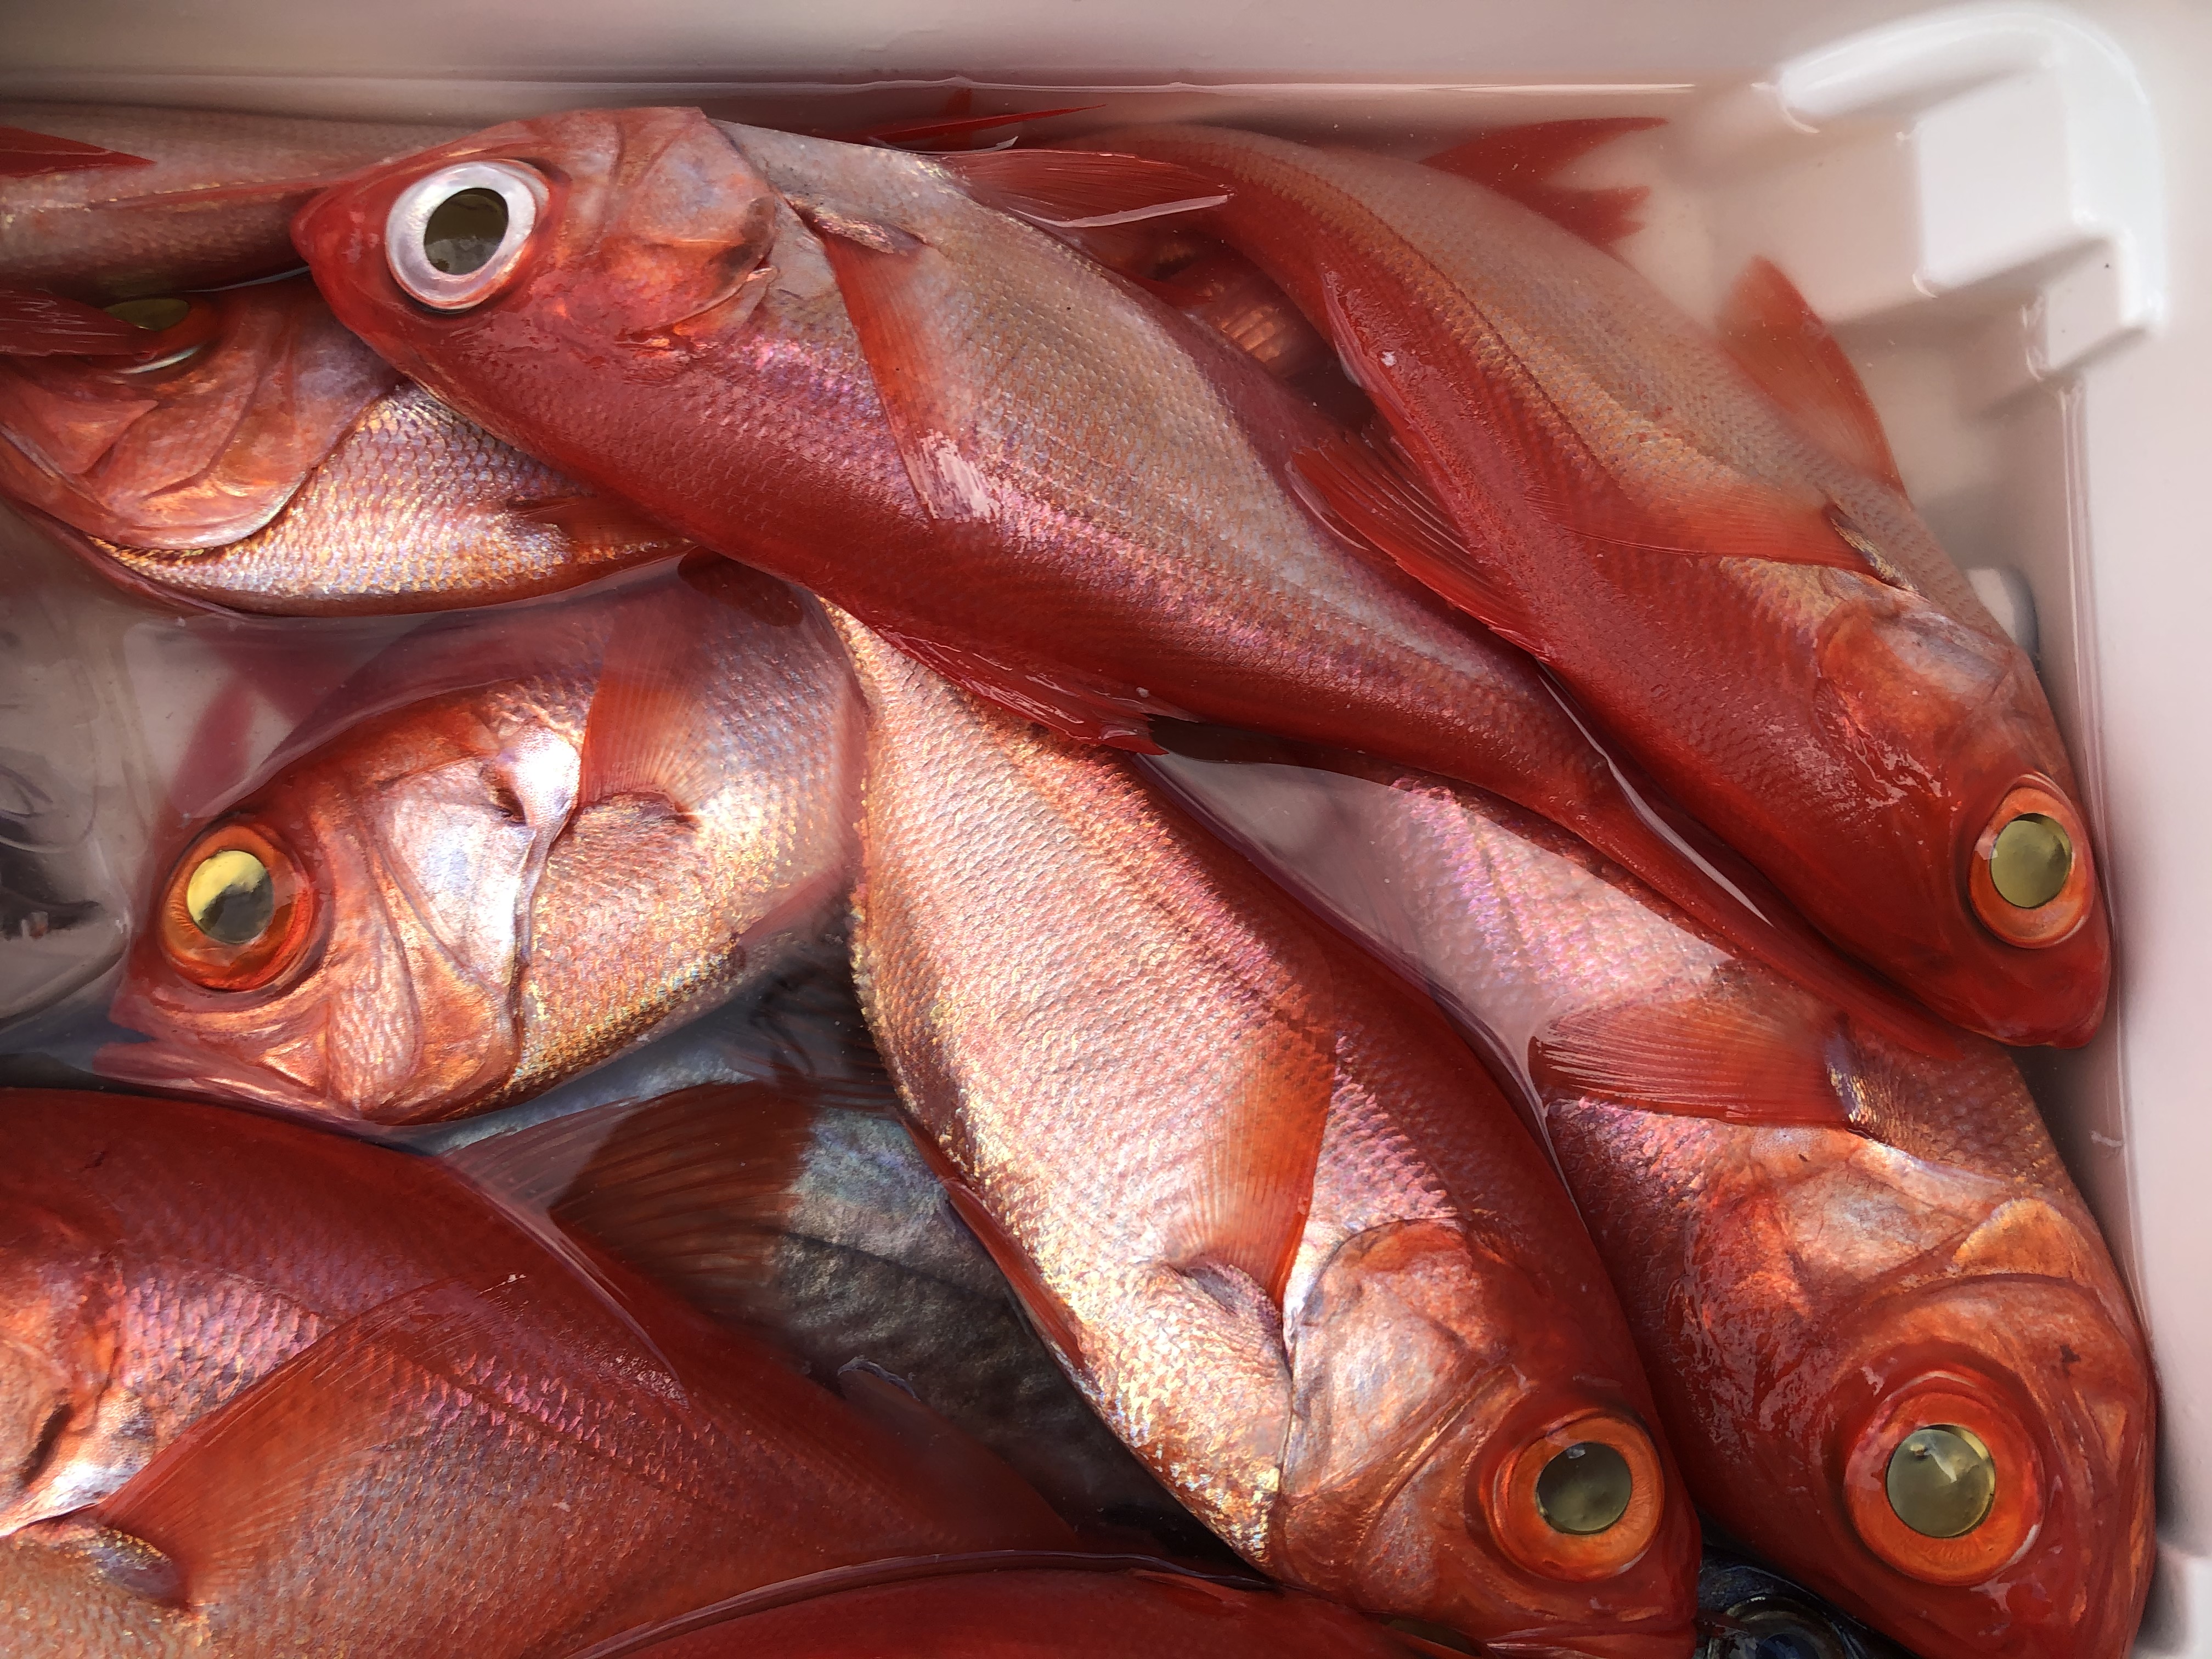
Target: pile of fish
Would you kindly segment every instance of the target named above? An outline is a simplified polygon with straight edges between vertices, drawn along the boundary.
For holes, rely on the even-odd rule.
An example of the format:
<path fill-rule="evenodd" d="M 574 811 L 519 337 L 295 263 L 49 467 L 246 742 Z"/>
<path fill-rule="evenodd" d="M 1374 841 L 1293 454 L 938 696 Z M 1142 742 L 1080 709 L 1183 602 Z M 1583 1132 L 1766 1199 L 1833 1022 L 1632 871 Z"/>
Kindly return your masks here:
<path fill-rule="evenodd" d="M 808 137 L 665 108 L 570 111 L 474 131 L 63 105 L 0 107 L 0 495 L 143 619 L 224 617 L 240 695 L 204 707 L 154 825 L 121 958 L 94 987 L 98 1044 L 0 1094 L 0 1626 L 21 1656 L 403 1654 L 473 1659 L 1045 1654 L 2121 1659 L 2152 1563 L 2153 1371 L 2127 1293 L 2003 1044 L 2083 1044 L 2104 1015 L 2111 945 L 2081 794 L 2033 666 L 1926 529 L 1850 362 L 1779 269 L 1755 263 L 1708 326 L 1617 258 L 1638 192 L 1571 187 L 1562 170 L 1644 120 L 1565 121 L 1491 131 L 1422 161 L 1212 126 L 1115 129 L 1047 143 L 1018 116 Z M 403 618 L 343 661 L 308 631 L 347 617 Z"/>

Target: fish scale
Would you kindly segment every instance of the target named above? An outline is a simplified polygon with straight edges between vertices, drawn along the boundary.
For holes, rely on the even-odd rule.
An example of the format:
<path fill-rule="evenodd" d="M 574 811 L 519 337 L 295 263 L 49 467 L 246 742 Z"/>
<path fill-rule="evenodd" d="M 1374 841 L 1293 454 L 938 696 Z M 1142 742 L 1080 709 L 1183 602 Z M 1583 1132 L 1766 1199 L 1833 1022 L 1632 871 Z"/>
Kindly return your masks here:
<path fill-rule="evenodd" d="M 1729 345 L 1679 311 L 1640 275 L 1523 203 L 1454 172 L 1454 152 L 1431 164 L 1216 128 L 1171 126 L 1122 130 L 1104 141 L 1148 164 L 1185 166 L 1229 195 L 1202 222 L 1261 266 L 1334 344 L 1417 474 L 1451 515 L 1457 546 L 1400 536 L 1391 545 L 1408 569 L 1548 665 L 1599 724 L 1665 789 L 1775 884 L 1829 939 L 1951 1019 L 2008 1042 L 2081 1045 L 2100 1019 L 2111 973 L 2108 931 L 2072 767 L 2032 664 L 1995 622 L 1907 500 L 1856 372 L 1778 270 L 1755 261 L 1726 315 Z M 2022 812 L 2056 812 L 2070 854 L 2065 887 L 2030 904 L 1979 892 L 1992 836 Z M 1360 517 L 1351 479 L 1330 462 L 1309 470 L 1316 487 Z"/>
<path fill-rule="evenodd" d="M 1994 1648 L 2036 1659 L 2121 1659 L 2149 1582 L 2153 1401 L 2148 1357 L 2126 1291 L 2008 1054 L 1977 1038 L 1945 1060 L 1910 1053 L 1736 957 L 1627 874 L 1543 820 L 1481 793 L 1356 757 L 1253 757 L 1240 763 L 1176 756 L 1143 763 L 1336 921 L 1434 992 L 1532 1108 L 1622 1299 L 1692 1492 L 1718 1525 L 1929 1659 L 1974 1659 Z M 1948 1556 L 1894 1509 L 1883 1474 L 1906 1430 L 1933 1424 L 1980 1434 L 1996 1472 L 1991 1507 Z"/>
<path fill-rule="evenodd" d="M 1597 1265 L 1534 1144 L 1439 1018 L 1311 921 L 1103 751 L 1075 744 L 980 702 L 845 622 L 872 716 L 854 960 L 865 1008 L 908 1110 L 939 1152 L 958 1210 L 983 1237 L 1075 1382 L 1137 1454 L 1224 1539 L 1268 1573 L 1375 1612 L 1424 1619 L 1511 1648 L 1656 1658 L 1682 1650 L 1693 1525 L 1636 1421 L 1643 1395 Z M 1651 1530 L 1577 1576 L 1553 1577 L 1490 1540 L 1496 1528 L 1544 1523 L 1492 1494 L 1532 1431 L 1558 1422 L 1616 1425 L 1642 1458 Z"/>
<path fill-rule="evenodd" d="M 696 110 L 584 111 L 507 125 L 353 179 L 303 210 L 295 234 L 340 317 L 397 366 L 501 438 L 711 547 L 817 592 L 911 654 L 1000 704 L 1076 738 L 1144 749 L 1153 718 L 1191 715 L 1382 751 L 1485 782 L 1583 831 L 1753 949 L 1908 1031 L 1927 1032 L 1921 1017 L 1837 963 L 1771 902 L 1756 912 L 1692 854 L 1658 824 L 1525 656 L 1466 622 L 1373 547 L 1333 530 L 1291 488 L 1292 454 L 1340 434 L 1332 422 L 1201 326 L 981 197 L 954 171 L 961 163 L 710 122 Z M 560 171 L 506 291 L 434 313 L 399 287 L 382 236 L 402 193 L 460 163 Z"/>

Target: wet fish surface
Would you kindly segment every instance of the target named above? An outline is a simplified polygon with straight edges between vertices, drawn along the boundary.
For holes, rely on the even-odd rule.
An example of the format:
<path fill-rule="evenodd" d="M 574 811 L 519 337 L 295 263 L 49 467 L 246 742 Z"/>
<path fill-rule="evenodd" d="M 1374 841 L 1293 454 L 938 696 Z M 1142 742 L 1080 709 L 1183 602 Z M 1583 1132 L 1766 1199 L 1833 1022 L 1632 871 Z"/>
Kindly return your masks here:
<path fill-rule="evenodd" d="M 153 1040 L 104 1049 L 99 1070 L 143 1085 L 352 1121 L 398 1123 L 441 1119 L 528 1096 L 710 1006 L 818 934 L 841 906 L 848 879 L 859 758 L 858 704 L 836 641 L 811 601 L 772 580 L 717 559 L 623 589 L 476 624 L 437 623 L 407 636 L 337 692 L 268 775 L 182 845 L 169 865 L 111 1016 Z"/>
<path fill-rule="evenodd" d="M 850 624 L 872 724 L 854 954 L 864 1006 L 908 1109 L 932 1140 L 957 1207 L 985 1240 L 1087 1398 L 1197 1515 L 1265 1571 L 1370 1611 L 1427 1620 L 1514 1652 L 1683 1655 L 1696 1526 L 1650 1432 L 1636 1364 L 1587 1242 L 1531 1139 L 1438 1016 L 1316 924 L 1101 750 L 1076 744 L 978 702 Z M 1535 1495 L 1539 1478 L 1584 1490 L 1591 1514 L 1576 1521 Z"/>
<path fill-rule="evenodd" d="M 1425 164 L 1212 127 L 1124 130 L 1100 142 L 1191 170 L 1230 194 L 1204 222 L 1257 261 L 1326 332 L 1463 538 L 1456 550 L 1399 538 L 1406 566 L 1546 663 L 1663 787 L 1757 866 L 1832 938 L 1954 1020 L 2010 1042 L 2080 1045 L 2097 1029 L 2111 976 L 2109 935 L 2078 785 L 2032 663 L 1996 623 L 1905 498 L 1878 419 L 1847 358 L 1778 269 L 1759 262 L 1736 289 L 1723 344 L 1589 240 L 1459 172 L 1465 150 Z M 1371 478 L 1332 467 L 1309 471 L 1357 517 Z M 1550 123 L 1557 130 L 1618 130 L 1620 122 Z"/>
<path fill-rule="evenodd" d="M 2154 1401 L 2148 1358 L 2123 1283 L 2008 1055 L 1977 1039 L 1950 1061 L 1915 1055 L 1737 957 L 1592 849 L 1493 796 L 1348 757 L 1222 763 L 1250 745 L 1194 733 L 1188 755 L 1145 763 L 1334 918 L 1428 986 L 1528 1101 L 1620 1293 L 1672 1439 L 1699 1507 L 1798 1579 L 1929 1659 L 2005 1653 L 2117 1659 L 2129 1650 L 2151 1572 Z"/>
<path fill-rule="evenodd" d="M 0 285 L 55 290 L 102 302 L 251 280 L 297 266 L 288 229 L 290 215 L 323 184 L 359 167 L 438 142 L 454 129 L 411 124 L 353 122 L 206 111 L 43 103 L 0 103 L 0 127 L 12 142 L 0 145 Z M 97 152 L 88 154 L 28 142 L 42 136 Z"/>
<path fill-rule="evenodd" d="M 1525 657 L 1462 618 L 1373 546 L 1334 530 L 1291 487 L 1291 459 L 1338 428 L 1216 335 L 1014 216 L 1061 222 L 1094 210 L 1084 169 L 1055 153 L 929 158 L 710 122 L 695 110 L 584 111 L 495 128 L 334 187 L 302 212 L 295 233 L 339 317 L 412 378 L 504 440 L 713 548 L 807 586 L 969 689 L 1074 738 L 1143 748 L 1153 718 L 1191 715 L 1376 750 L 1489 786 L 1577 830 L 1754 952 L 1911 1030 L 1917 1019 L 1799 934 L 1779 901 L 1747 904 L 1717 843 L 1692 852 L 1632 787 Z M 1114 198 L 1124 216 L 1188 205 L 1187 179 L 1173 168 Z"/>
<path fill-rule="evenodd" d="M 0 1099 L 12 1152 L 4 1198 L 9 1340 L 0 1351 L 0 1393 L 21 1477 L 9 1497 L 0 1592 L 10 1627 L 67 1633 L 52 1654 L 190 1651 L 271 1655 L 349 1646 L 429 1655 L 565 1655 L 597 1639 L 762 1584 L 878 1557 L 1066 1546 L 1067 1534 L 1004 1468 L 958 1450 L 930 1458 L 930 1421 L 878 1395 L 856 1409 L 796 1376 L 768 1349 L 711 1326 L 641 1283 L 539 1236 L 432 1161 L 243 1113 L 164 1101 L 15 1091 Z"/>

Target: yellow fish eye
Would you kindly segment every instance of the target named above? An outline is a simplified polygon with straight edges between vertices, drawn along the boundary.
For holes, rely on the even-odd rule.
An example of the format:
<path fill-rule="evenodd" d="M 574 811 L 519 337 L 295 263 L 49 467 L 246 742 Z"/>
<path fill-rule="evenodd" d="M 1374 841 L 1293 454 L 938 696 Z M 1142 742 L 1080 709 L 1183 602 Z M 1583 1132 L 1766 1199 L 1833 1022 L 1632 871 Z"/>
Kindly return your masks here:
<path fill-rule="evenodd" d="M 228 848 L 210 854 L 194 867 L 186 883 L 185 902 L 187 915 L 200 933 L 221 945 L 246 945 L 267 930 L 276 910 L 275 883 L 266 865 L 252 852 L 241 848 Z"/>
<path fill-rule="evenodd" d="M 2063 890 L 2072 869 L 2073 848 L 2070 838 L 2057 820 L 2040 813 L 2026 813 L 2014 818 L 1999 831 L 1992 845 L 1990 860 L 1990 879 L 1999 896 L 2015 908 L 2033 910 L 2050 902 Z"/>
<path fill-rule="evenodd" d="M 180 297 L 164 296 L 125 300 L 103 307 L 107 314 L 147 331 L 163 331 L 183 322 L 191 311 L 191 302 Z"/>
<path fill-rule="evenodd" d="M 1940 1539 L 1960 1538 L 1980 1526 L 1991 1511 L 1996 1495 L 1996 1462 L 1987 1444 L 1971 1430 L 1961 1425 L 1941 1424 L 1919 1428 L 1899 1443 L 1887 1465 L 1885 1486 L 1889 1505 L 1900 1522 L 1923 1536 Z"/>
<path fill-rule="evenodd" d="M 1616 1448 L 1599 1441 L 1583 1441 L 1568 1446 L 1549 1459 L 1539 1474 L 1534 1490 L 1538 1510 L 1545 1522 L 1556 1531 L 1580 1537 L 1604 1532 L 1620 1522 L 1634 1497 L 1634 1481 L 1628 1462 Z"/>
<path fill-rule="evenodd" d="M 1966 872 L 1968 896 L 1976 917 L 1997 939 L 2022 948 L 2039 949 L 2063 944 L 2092 918 L 2097 904 L 2096 884 L 2085 826 L 2075 805 L 2050 781 L 2031 775 L 2010 786 L 1977 836 Z"/>
<path fill-rule="evenodd" d="M 216 827 L 185 852 L 173 869 L 159 910 L 155 937 L 170 965 L 186 980 L 210 991 L 254 989 L 273 981 L 301 959 L 309 945 L 317 906 L 305 872 L 283 840 L 249 822 L 234 821 Z"/>

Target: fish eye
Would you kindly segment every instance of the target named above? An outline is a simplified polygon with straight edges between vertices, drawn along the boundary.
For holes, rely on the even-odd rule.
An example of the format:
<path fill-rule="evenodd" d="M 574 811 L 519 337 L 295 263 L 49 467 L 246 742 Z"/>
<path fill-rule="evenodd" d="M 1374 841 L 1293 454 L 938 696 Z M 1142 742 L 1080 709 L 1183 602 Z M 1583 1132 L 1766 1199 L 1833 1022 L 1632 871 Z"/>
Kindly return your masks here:
<path fill-rule="evenodd" d="M 1888 1462 L 1884 1486 L 1893 1512 L 1911 1529 L 1927 1537 L 1943 1539 L 1960 1537 L 1981 1525 L 1990 1513 L 1996 1490 L 1995 1462 L 1985 1443 L 1970 1429 L 1956 1425 L 1934 1425 L 1917 1430 L 1901 1441 Z"/>
<path fill-rule="evenodd" d="M 1620 1522 L 1633 1497 L 1633 1478 L 1627 1462 L 1614 1448 L 1600 1441 L 1577 1442 L 1556 1454 L 1544 1466 L 1535 1481 L 1534 1496 L 1540 1516 L 1558 1532 L 1580 1536 L 1601 1533 Z"/>
<path fill-rule="evenodd" d="M 1852 1523 L 1869 1548 L 1894 1568 L 1929 1583 L 1962 1584 L 1980 1582 L 2008 1563 L 2033 1534 L 2042 1515 L 2040 1464 L 2031 1442 L 2008 1413 L 1946 1378 L 1903 1390 L 1862 1432 L 1845 1471 L 1845 1494 Z"/>
<path fill-rule="evenodd" d="M 1472 1492 L 1469 1503 L 1511 1558 L 1530 1571 L 1563 1579 L 1588 1582 L 1622 1571 L 1641 1557 L 1657 1531 L 1664 1505 L 1664 1477 L 1656 1450 L 1644 1429 L 1621 1414 L 1593 1410 L 1554 1425 L 1502 1460 L 1477 1501 Z"/>
<path fill-rule="evenodd" d="M 310 890 L 295 859 L 276 838 L 249 824 L 235 823 L 218 827 L 195 843 L 179 860 L 167 884 L 157 923 L 163 955 L 183 976 L 206 989 L 241 991 L 265 985 L 288 969 L 303 951 L 312 908 Z"/>
<path fill-rule="evenodd" d="M 215 307 L 205 299 L 179 296 L 149 296 L 123 301 L 102 307 L 107 314 L 148 332 L 144 355 L 118 365 L 112 358 L 106 366 L 120 374 L 139 374 L 173 366 L 198 356 L 213 339 L 220 319 Z"/>
<path fill-rule="evenodd" d="M 396 283 L 412 298 L 434 309 L 453 311 L 469 309 L 501 290 L 516 273 L 549 194 L 545 181 L 535 170 L 513 162 L 471 161 L 445 167 L 413 182 L 397 198 L 386 218 L 386 259 Z"/>
<path fill-rule="evenodd" d="M 1790 1596 L 1762 1593 L 1727 1607 L 1724 1615 L 1732 1627 L 1707 1638 L 1698 1649 L 1698 1659 L 1852 1659 L 1853 1649 L 1826 1617 Z"/>
<path fill-rule="evenodd" d="M 1974 909 L 1984 925 L 2006 942 L 2033 949 L 2056 945 L 2070 936 L 2086 918 L 2094 902 L 2094 882 L 2083 823 L 2071 802 L 2045 780 L 2031 776 L 2013 785 L 1982 830 L 1973 850 L 1967 885 Z"/>

